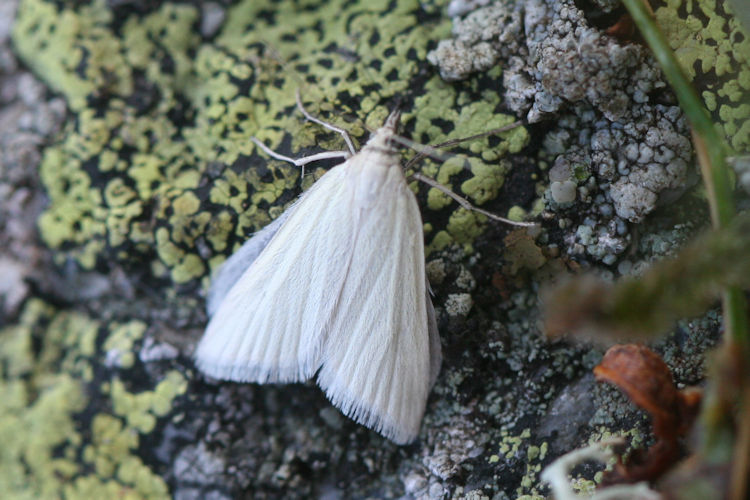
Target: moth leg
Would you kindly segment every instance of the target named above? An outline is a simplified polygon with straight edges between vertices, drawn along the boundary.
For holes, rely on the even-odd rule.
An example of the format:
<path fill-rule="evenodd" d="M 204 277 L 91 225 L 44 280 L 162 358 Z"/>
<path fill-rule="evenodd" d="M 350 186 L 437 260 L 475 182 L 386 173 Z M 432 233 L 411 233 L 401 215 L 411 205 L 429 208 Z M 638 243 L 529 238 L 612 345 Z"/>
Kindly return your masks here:
<path fill-rule="evenodd" d="M 299 109 L 306 119 L 322 126 L 328 129 L 338 133 L 342 136 L 348 147 L 351 155 L 357 154 L 350 136 L 348 132 L 345 130 L 327 122 L 321 120 L 311 115 L 304 107 L 302 103 L 299 88 L 296 91 L 296 102 Z"/>
<path fill-rule="evenodd" d="M 497 215 L 474 206 L 467 200 L 431 178 L 415 172 L 411 177 L 428 185 L 442 192 L 457 202 L 462 207 L 468 210 L 476 212 L 485 216 L 491 219 L 511 225 L 523 227 L 536 227 L 540 224 L 533 222 L 520 222 L 511 220 Z"/>
<path fill-rule="evenodd" d="M 309 163 L 319 160 L 335 158 L 348 158 L 352 155 L 347 151 L 331 151 L 323 152 L 297 159 L 282 155 L 272 150 L 255 137 L 251 137 L 251 140 L 267 154 L 272 157 L 279 160 L 294 164 L 295 166 L 302 167 L 301 172 L 302 179 L 305 173 L 304 166 Z"/>
<path fill-rule="evenodd" d="M 445 142 L 429 146 L 406 140 L 402 138 L 397 139 L 398 142 L 417 151 L 417 154 L 404 165 L 407 169 L 424 157 L 431 157 L 445 162 L 446 157 L 436 150 L 439 148 L 445 148 L 453 146 L 457 144 L 500 133 L 516 128 L 524 124 L 523 120 L 519 120 L 510 124 L 474 135 L 456 139 L 449 140 Z"/>

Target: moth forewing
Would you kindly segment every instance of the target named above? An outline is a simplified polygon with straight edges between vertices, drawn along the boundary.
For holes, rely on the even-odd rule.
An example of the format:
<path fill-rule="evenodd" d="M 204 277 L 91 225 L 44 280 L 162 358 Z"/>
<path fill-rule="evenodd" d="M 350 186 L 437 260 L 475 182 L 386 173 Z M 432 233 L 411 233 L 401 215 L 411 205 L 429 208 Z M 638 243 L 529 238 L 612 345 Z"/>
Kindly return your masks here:
<path fill-rule="evenodd" d="M 346 169 L 346 162 L 328 172 L 291 207 L 285 221 L 227 293 L 216 310 L 196 351 L 197 366 L 204 372 L 216 378 L 245 382 L 290 382 L 310 379 L 319 366 L 323 331 L 335 305 L 330 291 L 341 286 L 346 269 L 332 261 L 330 256 L 321 250 L 351 238 L 350 225 L 332 223 L 339 215 L 342 198 L 348 198 L 342 179 Z"/>
<path fill-rule="evenodd" d="M 415 198 L 409 189 L 398 164 L 386 170 L 380 192 L 363 213 L 358 237 L 353 243 L 349 274 L 341 292 L 340 309 L 334 319 L 318 379 L 319 383 L 333 403 L 354 420 L 374 429 L 398 443 L 411 442 L 417 435 L 431 385 L 432 357 L 439 359 L 439 342 L 431 345 L 425 276 L 421 218 Z M 364 165 L 362 178 L 377 174 L 374 167 Z"/>
<path fill-rule="evenodd" d="M 269 243 L 271 239 L 281 227 L 292 211 L 291 207 L 255 234 L 248 240 L 223 263 L 211 279 L 211 285 L 208 292 L 206 309 L 209 317 L 213 316 L 226 295 Z"/>

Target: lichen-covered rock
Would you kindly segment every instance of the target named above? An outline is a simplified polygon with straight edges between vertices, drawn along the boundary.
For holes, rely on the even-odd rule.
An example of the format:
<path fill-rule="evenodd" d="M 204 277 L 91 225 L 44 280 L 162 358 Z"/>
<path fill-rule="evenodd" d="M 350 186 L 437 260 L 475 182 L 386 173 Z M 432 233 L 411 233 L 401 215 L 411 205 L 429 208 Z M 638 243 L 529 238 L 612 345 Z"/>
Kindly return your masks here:
<path fill-rule="evenodd" d="M 696 85 L 700 95 L 717 124 L 724 132 L 730 147 L 736 152 L 747 152 L 750 148 L 750 38 L 747 26 L 742 26 L 741 17 L 732 12 L 730 2 L 685 5 L 678 0 L 668 0 L 654 10 L 656 20 L 670 43 L 681 66 Z"/>
<path fill-rule="evenodd" d="M 0 277 L 0 325 L 4 318 L 16 315 L 22 303 L 31 293 L 31 287 L 27 280 L 30 276 L 37 276 L 44 260 L 48 258 L 48 254 L 37 247 L 34 223 L 45 204 L 36 169 L 40 159 L 42 147 L 50 143 L 61 128 L 66 112 L 65 104 L 62 98 L 45 99 L 46 87 L 29 72 L 21 68 L 9 45 L 10 32 L 15 12 L 15 2 L 0 3 L 0 240 Z"/>
<path fill-rule="evenodd" d="M 162 369 L 152 390 L 138 389 L 137 374 L 112 371 L 103 376 L 105 355 L 101 346 L 112 342 L 116 343 L 122 329 L 133 330 L 136 339 L 141 339 L 147 327 L 136 320 L 125 324 L 108 326 L 83 314 L 58 309 L 38 299 L 31 299 L 26 303 L 18 323 L 0 330 L 0 363 L 3 367 L 0 389 L 4 402 L 0 411 L 0 434 L 4 444 L 0 459 L 0 480 L 5 498 L 41 498 L 65 496 L 87 498 L 110 498 L 125 491 L 134 498 L 169 498 L 167 484 L 153 465 L 145 465 L 138 448 L 151 439 L 156 429 L 175 408 L 175 399 L 186 392 L 187 380 L 183 374 L 173 369 Z"/>
<path fill-rule="evenodd" d="M 423 2 L 317 2 L 239 3 L 69 2 L 22 0 L 13 29 L 14 52 L 0 38 L 0 63 L 14 72 L 25 65 L 33 71 L 11 85 L 3 72 L 0 88 L 15 88 L 16 96 L 1 95 L 4 113 L 22 109 L 23 120 L 2 121 L 11 135 L 33 138 L 17 150 L 3 147 L 0 185 L 14 196 L 0 200 L 0 228 L 14 250 L 0 246 L 0 256 L 22 263 L 14 283 L 28 286 L 3 304 L 14 303 L 0 319 L 0 432 L 0 476 L 4 497 L 167 498 L 291 498 L 330 497 L 508 498 L 546 494 L 537 474 L 556 455 L 614 430 L 645 435 L 645 421 L 610 390 L 595 389 L 594 406 L 572 419 L 570 408 L 590 386 L 589 374 L 598 352 L 544 339 L 539 330 L 538 284 L 568 266 L 567 254 L 595 256 L 604 262 L 623 253 L 630 232 L 606 192 L 618 179 L 666 194 L 680 175 L 681 141 L 684 126 L 669 101 L 624 109 L 619 102 L 607 102 L 608 88 L 589 89 L 575 78 L 571 59 L 545 54 L 546 71 L 572 77 L 571 86 L 545 80 L 551 91 L 537 92 L 540 78 L 528 69 L 528 40 L 516 36 L 527 23 L 579 22 L 595 63 L 604 65 L 602 42 L 570 4 L 532 21 L 513 8 L 467 18 L 465 47 L 493 48 L 473 69 L 483 73 L 458 84 L 446 84 L 425 60 L 451 28 L 439 7 Z M 294 105 L 297 88 L 311 112 L 348 129 L 359 142 L 386 117 L 388 107 L 401 100 L 406 135 L 429 144 L 467 136 L 515 121 L 504 109 L 538 108 L 547 123 L 541 136 L 528 126 L 466 144 L 462 155 L 440 164 L 425 161 L 423 172 L 489 210 L 516 215 L 547 213 L 543 230 L 513 232 L 457 205 L 437 190 L 414 184 L 424 219 L 430 277 L 446 360 L 428 406 L 419 441 L 401 448 L 339 414 L 313 384 L 263 386 L 212 381 L 195 372 L 190 356 L 206 322 L 201 295 L 212 271 L 251 233 L 271 221 L 330 165 L 313 165 L 302 183 L 297 169 L 259 154 L 248 138 L 255 135 L 281 153 L 298 156 L 341 146 L 340 137 L 302 120 Z M 701 379 L 701 354 L 716 338 L 718 319 L 685 322 L 660 348 L 681 382 Z M 643 226 L 640 244 L 621 272 L 637 273 L 651 257 L 670 253 L 695 227 Z M 642 62 L 626 47 L 615 55 L 632 69 Z M 642 89 L 657 88 L 650 67 L 644 69 Z M 618 171 L 622 159 L 638 152 L 630 171 Z M 544 172 L 547 164 L 556 187 L 553 194 Z M 612 122 L 604 114 L 627 113 Z M 505 74 L 509 96 L 500 94 Z M 637 103 L 637 91 L 622 90 Z M 544 151 L 526 149 L 532 140 Z M 0 36 L 11 27 L 0 22 Z"/>
<path fill-rule="evenodd" d="M 488 43 L 495 51 L 493 64 L 502 66 L 506 105 L 532 122 L 556 121 L 547 134 L 538 160 L 544 163 L 576 165 L 577 171 L 564 178 L 550 178 L 546 196 L 548 209 L 568 219 L 563 226 L 567 228 L 568 254 L 614 264 L 630 243 L 628 223 L 638 223 L 662 204 L 670 203 L 691 186 L 695 177 L 688 127 L 647 47 L 618 39 L 591 25 L 582 10 L 572 1 L 535 0 L 527 3 L 500 2 L 480 7 L 454 22 L 454 38 L 442 42 L 428 57 L 447 80 L 463 79 L 476 70 L 473 65 L 492 57 L 471 53 L 484 51 Z M 746 128 L 734 116 L 747 116 L 739 99 L 750 96 L 744 75 L 750 75 L 750 66 L 741 51 L 747 41 L 738 23 L 715 11 L 710 29 L 695 30 L 691 24 L 676 20 L 675 5 L 657 8 L 657 14 L 686 68 L 706 90 L 702 93 L 710 110 L 717 110 L 717 94 L 724 106 L 716 116 L 722 123 L 732 144 L 747 149 Z M 695 61 L 698 54 L 706 56 L 701 61 L 704 75 L 710 61 L 721 62 L 715 79 L 697 78 Z M 697 39 L 702 36 L 718 39 L 719 43 L 705 43 L 696 51 Z M 690 18 L 709 14 L 688 9 Z M 594 235 L 585 242 L 578 237 L 583 233 Z M 453 15 L 465 15 L 466 9 L 458 9 Z M 484 27 L 494 19 L 494 31 Z"/>
<path fill-rule="evenodd" d="M 297 169 L 257 154 L 249 139 L 253 134 L 286 154 L 303 154 L 312 147 L 337 149 L 340 138 L 302 120 L 294 112 L 294 91 L 300 88 L 310 111 L 341 124 L 341 115 L 360 118 L 347 126 L 360 141 L 366 133 L 361 123 L 378 127 L 395 99 L 405 96 L 403 123 L 415 138 L 428 142 L 448 140 L 508 124 L 512 117 L 495 112 L 501 96 L 474 101 L 475 88 L 457 89 L 443 85 L 437 75 L 419 81 L 428 45 L 449 28 L 436 9 L 427 13 L 429 23 L 417 22 L 424 13 L 418 6 L 369 5 L 367 9 L 321 2 L 317 9 L 299 16 L 295 4 L 278 5 L 273 12 L 249 1 L 225 11 L 182 4 L 59 4 L 37 0 L 20 3 L 12 35 L 18 56 L 63 99 L 72 114 L 56 143 L 41 150 L 39 174 L 50 201 L 37 222 L 43 241 L 52 248 L 54 261 L 65 269 L 58 280 L 39 278 L 56 298 L 88 310 L 85 354 L 67 342 L 48 360 L 73 359 L 61 370 L 81 397 L 70 397 L 68 406 L 55 399 L 55 414 L 67 420 L 68 436 L 48 437 L 45 446 L 69 454 L 68 475 L 47 483 L 45 469 L 16 477 L 17 495 L 36 484 L 59 493 L 63 478 L 80 477 L 71 491 L 90 497 L 113 497 L 112 489 L 131 491 L 133 495 L 215 498 L 249 492 L 263 496 L 304 497 L 326 491 L 357 497 L 371 491 L 390 498 L 404 492 L 397 468 L 413 466 L 421 461 L 338 415 L 317 389 L 296 387 L 273 388 L 216 383 L 192 374 L 188 399 L 183 399 L 185 376 L 193 367 L 188 357 L 206 319 L 194 303 L 210 272 L 252 231 L 268 223 L 324 170 L 315 168 L 300 187 Z M 501 197 L 509 163 L 498 169 L 495 162 L 527 145 L 529 134 L 521 127 L 497 137 L 475 141 L 466 160 L 427 166 L 424 170 L 481 205 Z M 433 252 L 455 248 L 448 275 L 487 227 L 485 219 L 455 206 L 437 191 L 421 188 L 420 198 L 435 213 L 427 239 Z M 459 325 L 470 312 L 475 281 L 465 269 L 456 274 L 458 286 L 448 286 L 439 307 Z M 6 458 L 12 472 L 26 449 L 21 441 Z M 27 363 L 44 377 L 52 370 L 31 354 Z M 529 197 L 504 201 L 503 206 L 528 205 Z M 20 413 L 33 409 L 34 398 L 18 403 Z M 64 308 L 49 315 L 62 321 L 71 313 Z M 455 307 L 446 307 L 450 292 L 459 298 Z M 302 86 L 300 74 L 315 84 Z M 3 372 L 3 380 L 14 380 L 11 373 Z M 100 468 L 81 474 L 96 462 Z M 54 344 L 57 335 L 42 336 Z M 338 22 L 345 10 L 348 23 Z"/>
<path fill-rule="evenodd" d="M 507 4 L 498 2 L 479 9 L 469 14 L 463 19 L 458 18 L 454 20 L 453 30 L 454 38 L 440 41 L 436 49 L 428 54 L 428 60 L 439 67 L 441 77 L 448 81 L 463 80 L 473 73 L 489 70 L 499 58 L 506 59 L 511 55 L 517 55 L 521 46 L 519 42 L 522 38 L 522 10 L 519 4 Z M 459 12 L 468 7 L 464 6 L 452 9 Z"/>
<path fill-rule="evenodd" d="M 202 279 L 240 240 L 266 224 L 297 196 L 300 187 L 295 167 L 259 157 L 248 137 L 255 135 L 278 148 L 282 143 L 296 154 L 317 137 L 320 147 L 335 149 L 337 138 L 305 124 L 290 114 L 300 82 L 295 72 L 278 65 L 294 58 L 298 72 L 308 72 L 316 85 L 303 89 L 304 101 L 334 104 L 336 114 L 354 113 L 371 126 L 379 126 L 387 113 L 386 104 L 405 91 L 436 32 L 417 23 L 406 32 L 398 31 L 415 15 L 408 7 L 395 11 L 401 24 L 385 21 L 374 13 L 358 13 L 358 21 L 347 28 L 356 45 L 327 52 L 338 43 L 343 27 L 334 22 L 334 4 L 313 15 L 288 17 L 283 24 L 264 18 L 262 6 L 246 3 L 234 7 L 212 41 L 204 42 L 192 28 L 201 15 L 214 15 L 185 4 L 165 4 L 131 15 L 126 4 L 112 10 L 99 7 L 61 8 L 39 0 L 22 2 L 14 30 L 17 49 L 31 67 L 64 96 L 75 115 L 58 146 L 45 151 L 40 175 L 52 201 L 38 222 L 46 244 L 66 251 L 57 253 L 58 261 L 70 256 L 87 270 L 113 260 L 128 266 L 145 261 L 153 275 L 184 285 Z M 469 100 L 448 86 L 428 95 L 429 83 L 420 94 L 413 94 L 415 112 L 404 114 L 404 124 L 425 138 L 465 136 L 511 120 L 492 112 L 493 106 L 486 103 L 468 104 L 446 113 L 446 104 Z M 476 142 L 469 166 L 433 167 L 443 182 L 460 173 L 465 194 L 483 204 L 487 190 L 497 193 L 504 176 L 486 163 L 507 152 L 521 150 L 528 137 L 523 128 L 505 134 L 504 144 L 489 146 L 488 140 Z M 481 231 L 480 222 L 452 220 L 450 227 L 438 232 L 437 248 L 453 241 L 466 244 Z M 318 38 L 320 20 L 330 27 Z M 474 176 L 482 176 L 481 187 L 471 184 Z M 492 184 L 486 182 L 486 170 L 493 170 Z M 54 20 L 60 19 L 67 28 L 58 30 Z M 356 126 L 353 133 L 361 138 L 365 130 Z M 365 99 L 369 87 L 379 90 Z M 286 52 L 279 57 L 274 51 L 277 46 Z M 311 108 L 317 115 L 331 110 Z"/>

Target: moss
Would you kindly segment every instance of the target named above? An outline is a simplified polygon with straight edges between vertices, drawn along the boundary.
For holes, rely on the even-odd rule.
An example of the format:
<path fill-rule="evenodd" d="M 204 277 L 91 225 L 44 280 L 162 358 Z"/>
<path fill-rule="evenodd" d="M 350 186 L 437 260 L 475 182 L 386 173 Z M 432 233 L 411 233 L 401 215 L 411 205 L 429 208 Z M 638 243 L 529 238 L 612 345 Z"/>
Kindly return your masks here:
<path fill-rule="evenodd" d="M 571 167 L 573 175 L 578 185 L 583 185 L 589 178 L 591 176 L 590 165 L 582 163 L 574 163 Z"/>

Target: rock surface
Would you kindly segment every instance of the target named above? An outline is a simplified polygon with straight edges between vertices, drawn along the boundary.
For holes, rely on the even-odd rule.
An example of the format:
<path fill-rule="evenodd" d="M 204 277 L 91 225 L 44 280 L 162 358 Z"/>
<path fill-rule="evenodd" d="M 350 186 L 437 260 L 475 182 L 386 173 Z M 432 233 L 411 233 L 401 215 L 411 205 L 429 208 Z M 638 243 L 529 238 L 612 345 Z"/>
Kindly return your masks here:
<path fill-rule="evenodd" d="M 604 35 L 570 2 L 526 1 L 524 10 L 509 3 L 451 2 L 454 24 L 433 4 L 319 2 L 300 14 L 296 3 L 212 2 L 200 8 L 184 3 L 122 2 L 65 3 L 25 0 L 0 2 L 0 274 L 0 437 L 0 479 L 5 497 L 168 498 L 512 498 L 547 494 L 538 472 L 556 456 L 616 431 L 632 437 L 634 445 L 648 440 L 648 421 L 613 389 L 593 383 L 590 372 L 602 356 L 599 350 L 544 338 L 539 326 L 538 287 L 574 262 L 607 275 L 638 274 L 650 261 L 674 253 L 708 218 L 702 200 L 678 195 L 689 187 L 693 162 L 684 121 L 645 48 Z M 405 134 L 418 142 L 435 143 L 479 133 L 525 117 L 533 124 L 472 142 L 443 164 L 426 161 L 421 170 L 491 212 L 540 218 L 544 227 L 533 234 L 493 224 L 462 208 L 436 190 L 414 184 L 424 219 L 429 271 L 445 358 L 417 443 L 400 448 L 338 414 L 313 383 L 282 386 L 222 383 L 197 374 L 189 357 L 205 326 L 204 297 L 210 274 L 247 236 L 272 220 L 331 164 L 312 165 L 301 185 L 299 171 L 259 153 L 248 139 L 255 135 L 281 153 L 295 156 L 341 148 L 340 137 L 301 120 L 293 101 L 298 87 L 311 112 L 349 129 L 359 142 L 387 116 L 388 107 L 401 100 Z M 655 11 L 674 39 L 685 42 L 689 68 L 715 66 L 717 79 L 694 75 L 736 152 L 749 150 L 741 103 L 747 92 L 729 76 L 725 41 L 705 28 L 695 28 L 718 43 L 702 46 L 682 32 L 675 13 L 663 6 Z M 678 383 L 695 384 L 703 378 L 703 354 L 718 338 L 720 318 L 715 313 L 684 323 L 654 346 L 670 365 Z M 738 73 L 748 75 L 747 61 L 734 61 Z M 727 22 L 725 32 L 736 41 L 737 26 Z M 464 81 L 446 84 L 440 73 Z M 669 199 L 668 214 L 654 210 Z"/>

